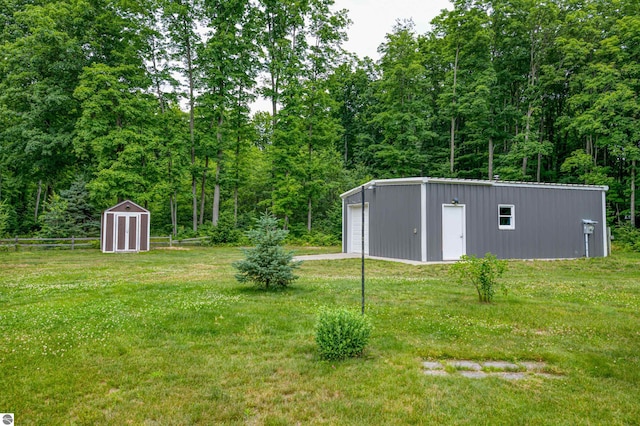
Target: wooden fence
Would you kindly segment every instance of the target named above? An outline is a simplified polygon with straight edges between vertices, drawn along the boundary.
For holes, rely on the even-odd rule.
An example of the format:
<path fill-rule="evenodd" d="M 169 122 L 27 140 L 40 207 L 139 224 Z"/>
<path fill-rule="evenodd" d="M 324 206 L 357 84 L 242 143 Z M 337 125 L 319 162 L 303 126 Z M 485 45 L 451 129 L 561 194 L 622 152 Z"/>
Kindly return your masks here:
<path fill-rule="evenodd" d="M 6 239 L 0 239 L 0 249 L 6 248 L 13 249 L 17 251 L 21 248 L 54 248 L 69 249 L 73 250 L 77 248 L 90 248 L 100 249 L 100 237 L 85 237 L 81 238 L 77 237 L 63 238 L 21 238 L 17 237 Z M 202 245 L 208 243 L 211 237 L 204 237 L 177 239 L 170 235 L 168 236 L 154 236 L 150 237 L 150 244 L 151 248 L 165 246 L 169 247 L 187 245 Z"/>

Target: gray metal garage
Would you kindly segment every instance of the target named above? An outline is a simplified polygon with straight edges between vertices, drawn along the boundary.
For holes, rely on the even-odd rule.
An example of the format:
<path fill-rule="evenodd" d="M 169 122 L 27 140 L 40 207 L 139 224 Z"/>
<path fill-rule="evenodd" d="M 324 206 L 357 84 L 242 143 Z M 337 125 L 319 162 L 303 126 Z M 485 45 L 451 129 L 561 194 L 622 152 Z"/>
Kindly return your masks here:
<path fill-rule="evenodd" d="M 540 259 L 576 258 L 586 256 L 608 256 L 605 195 L 609 187 L 601 186 L 453 179 L 419 177 L 402 179 L 373 180 L 342 194 L 343 206 L 343 253 L 362 253 L 362 191 L 365 187 L 365 255 L 422 261 L 456 260 L 465 254 L 482 256 L 489 251 L 500 258 Z"/>

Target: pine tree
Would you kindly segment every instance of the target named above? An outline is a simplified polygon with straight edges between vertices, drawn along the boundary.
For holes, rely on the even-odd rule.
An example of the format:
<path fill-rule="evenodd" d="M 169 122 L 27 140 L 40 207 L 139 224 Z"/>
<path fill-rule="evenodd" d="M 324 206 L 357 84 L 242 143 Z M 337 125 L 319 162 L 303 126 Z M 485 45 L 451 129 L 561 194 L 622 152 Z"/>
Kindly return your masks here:
<path fill-rule="evenodd" d="M 232 264 L 239 271 L 235 278 L 240 282 L 252 282 L 258 286 L 263 286 L 266 290 L 273 286 L 286 287 L 298 277 L 292 273 L 302 263 L 292 261 L 293 252 L 284 250 L 283 242 L 289 231 L 280 229 L 276 218 L 268 213 L 264 213 L 257 222 L 257 227 L 246 234 L 255 246 L 244 251 L 245 259 Z"/>

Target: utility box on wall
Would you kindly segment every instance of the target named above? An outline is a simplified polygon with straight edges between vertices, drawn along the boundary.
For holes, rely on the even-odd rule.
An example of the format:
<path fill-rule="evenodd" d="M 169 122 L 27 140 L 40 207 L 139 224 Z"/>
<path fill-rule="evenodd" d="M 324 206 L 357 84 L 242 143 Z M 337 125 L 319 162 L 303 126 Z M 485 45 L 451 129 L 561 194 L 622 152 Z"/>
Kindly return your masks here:
<path fill-rule="evenodd" d="M 101 248 L 104 253 L 148 251 L 150 246 L 150 212 L 130 200 L 126 200 L 106 210 L 101 217 Z"/>

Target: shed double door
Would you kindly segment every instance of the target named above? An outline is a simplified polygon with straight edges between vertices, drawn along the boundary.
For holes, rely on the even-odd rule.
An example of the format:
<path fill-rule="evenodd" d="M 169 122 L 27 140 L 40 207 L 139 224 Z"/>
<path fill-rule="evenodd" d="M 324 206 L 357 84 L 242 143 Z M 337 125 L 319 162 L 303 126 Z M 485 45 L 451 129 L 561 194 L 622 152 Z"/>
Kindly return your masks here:
<path fill-rule="evenodd" d="M 139 235 L 140 217 L 139 215 L 124 214 L 115 214 L 115 243 L 116 251 L 138 251 L 140 247 Z"/>

